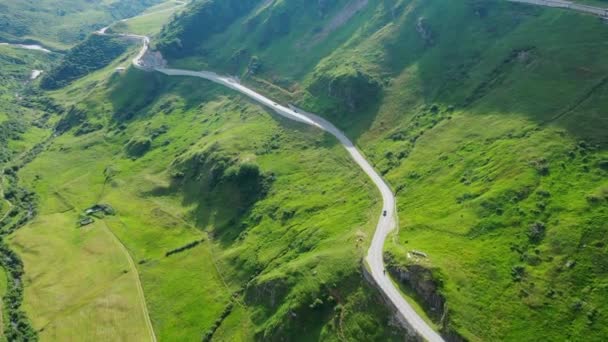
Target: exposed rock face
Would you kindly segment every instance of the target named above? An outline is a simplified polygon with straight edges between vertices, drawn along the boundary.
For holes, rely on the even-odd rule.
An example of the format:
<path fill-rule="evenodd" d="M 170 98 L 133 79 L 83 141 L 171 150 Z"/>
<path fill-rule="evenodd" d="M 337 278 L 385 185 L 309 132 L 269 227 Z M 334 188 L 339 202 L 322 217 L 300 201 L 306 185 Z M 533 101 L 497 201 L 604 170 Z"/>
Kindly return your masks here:
<path fill-rule="evenodd" d="M 143 64 L 144 65 L 149 68 L 163 68 L 167 66 L 167 62 L 159 51 L 154 51 L 148 50 L 144 55 L 142 58 Z"/>
<path fill-rule="evenodd" d="M 318 74 L 314 82 L 309 88 L 312 93 L 321 96 L 327 96 L 334 99 L 345 110 L 352 112 L 362 109 L 365 105 L 372 102 L 381 93 L 381 86 L 378 81 L 363 71 L 356 68 L 347 68 L 338 72 L 333 72 Z"/>
<path fill-rule="evenodd" d="M 254 337 L 254 341 L 289 341 L 294 339 L 290 336 L 295 331 L 299 329 L 298 324 L 301 320 L 300 311 L 303 307 L 292 307 L 286 311 L 281 307 L 284 303 L 288 295 L 293 284 L 289 284 L 284 278 L 264 279 L 260 279 L 256 278 L 249 282 L 245 290 L 245 303 L 254 309 L 253 320 L 260 322 L 264 322 L 263 328 L 258 330 Z"/>
<path fill-rule="evenodd" d="M 385 253 L 385 260 L 387 264 L 387 269 L 394 278 L 414 291 L 419 298 L 424 301 L 424 305 L 427 312 L 435 322 L 441 322 L 444 315 L 446 302 L 440 291 L 441 283 L 433 277 L 431 270 L 421 265 L 416 264 L 406 265 L 399 265 L 389 253 Z"/>
<path fill-rule="evenodd" d="M 424 17 L 420 17 L 417 22 L 416 29 L 420 36 L 424 41 L 427 46 L 431 46 L 434 45 L 434 35 L 432 31 L 425 18 Z"/>
<path fill-rule="evenodd" d="M 245 291 L 245 303 L 261 305 L 273 310 L 277 308 L 279 303 L 283 300 L 288 291 L 288 286 L 283 279 L 274 279 L 276 280 L 259 281 L 255 281 L 248 285 Z"/>
<path fill-rule="evenodd" d="M 459 334 L 450 328 L 447 302 L 441 292 L 442 282 L 434 276 L 432 270 L 420 264 L 413 264 L 403 265 L 398 263 L 392 254 L 385 252 L 384 257 L 386 268 L 393 278 L 413 291 L 420 301 L 426 312 L 432 320 L 441 326 L 441 334 L 447 342 L 458 342 L 465 341 Z"/>

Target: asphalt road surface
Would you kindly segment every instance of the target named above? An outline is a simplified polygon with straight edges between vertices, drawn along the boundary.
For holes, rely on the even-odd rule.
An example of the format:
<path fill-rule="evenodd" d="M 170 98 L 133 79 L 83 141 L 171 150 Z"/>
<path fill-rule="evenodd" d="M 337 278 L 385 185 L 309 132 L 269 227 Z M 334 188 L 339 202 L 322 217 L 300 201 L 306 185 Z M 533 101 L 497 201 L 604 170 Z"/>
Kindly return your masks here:
<path fill-rule="evenodd" d="M 380 191 L 383 201 L 383 210 L 380 214 L 376 230 L 366 258 L 372 276 L 377 284 L 394 306 L 416 332 L 427 340 L 434 342 L 443 340 L 440 335 L 436 332 L 421 318 L 404 298 L 384 271 L 383 250 L 384 243 L 388 235 L 396 226 L 395 196 L 390 188 L 378 173 L 348 138 L 330 122 L 316 115 L 293 108 L 286 107 L 254 91 L 239 83 L 237 79 L 219 75 L 213 72 L 162 68 L 156 68 L 155 70 L 169 76 L 188 76 L 206 79 L 235 90 L 261 104 L 272 109 L 278 114 L 289 119 L 316 127 L 329 133 L 336 137 L 358 165 L 365 172 Z M 137 60 L 133 63 L 142 68 L 141 62 Z"/>

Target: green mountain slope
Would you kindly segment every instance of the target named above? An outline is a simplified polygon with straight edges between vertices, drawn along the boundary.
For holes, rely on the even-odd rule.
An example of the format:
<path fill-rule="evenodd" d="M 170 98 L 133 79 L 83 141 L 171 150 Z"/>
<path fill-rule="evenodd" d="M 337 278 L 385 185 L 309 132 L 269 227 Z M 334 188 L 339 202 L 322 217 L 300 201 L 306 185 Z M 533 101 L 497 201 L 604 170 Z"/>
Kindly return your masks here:
<path fill-rule="evenodd" d="M 0 0 L 0 41 L 32 41 L 41 42 L 47 46 L 59 49 L 64 49 L 86 38 L 91 32 L 117 20 L 133 16 L 151 6 L 161 2 L 161 0 L 115 0 L 93 1 L 69 0 L 26 0 L 22 1 Z"/>
<path fill-rule="evenodd" d="M 200 79 L 168 77 L 133 69 L 122 72 L 136 52 L 121 40 L 92 35 L 57 63 L 54 56 L 0 47 L 0 157 L 4 200 L 0 208 L 0 252 L 7 281 L 3 294 L 3 330 L 8 340 L 31 339 L 52 340 L 146 340 L 153 332 L 159 340 L 290 340 L 402 341 L 405 335 L 376 291 L 361 276 L 361 261 L 369 246 L 380 207 L 377 191 L 333 138 L 315 129 L 282 119 L 237 94 Z M 392 186 L 398 196 L 399 230 L 386 246 L 387 271 L 410 299 L 417 301 L 448 340 L 601 340 L 606 334 L 607 282 L 608 116 L 606 23 L 591 16 L 494 0 L 349 0 L 327 1 L 281 0 L 198 0 L 165 25 L 153 43 L 174 66 L 232 74 L 271 97 L 323 115 L 347 132 Z M 67 46 L 81 39 L 56 30 L 50 23 L 63 17 L 59 11 L 36 12 L 57 3 L 45 2 L 31 14 L 6 16 L 12 9 L 22 14 L 25 3 L 0 2 L 0 13 L 12 21 L 0 28 L 3 39 L 34 37 Z M 88 23 L 71 14 L 64 24 L 86 32 L 151 2 L 126 2 L 119 12 L 106 13 L 119 3 L 73 3 Z M 54 90 L 44 93 L 26 78 L 32 68 L 48 70 L 51 63 L 56 67 L 41 82 Z M 163 16 L 133 25 L 144 32 L 158 32 Z M 121 23 L 112 29 L 128 33 L 131 23 Z M 86 214 L 95 204 L 110 210 Z"/>
<path fill-rule="evenodd" d="M 499 1 L 426 1 L 372 0 L 359 6 L 359 1 L 309 2 L 295 1 L 258 1 L 252 10 L 231 12 L 221 27 L 209 27 L 200 20 L 176 20 L 165 28 L 156 46 L 170 58 L 170 64 L 191 69 L 206 69 L 239 75 L 243 81 L 269 94 L 325 116 L 349 132 L 398 193 L 400 221 L 399 240 L 389 246 L 392 275 L 416 280 L 405 285 L 416 288 L 429 279 L 416 276 L 420 266 L 431 271 L 434 293 L 415 293 L 445 328 L 471 340 L 599 339 L 607 333 L 602 321 L 606 295 L 605 239 L 606 229 L 608 115 L 606 111 L 606 60 L 608 49 L 603 42 L 608 28 L 599 18 L 553 9 L 545 9 Z M 201 1 L 187 16 L 204 19 L 213 1 Z M 412 257 L 411 250 L 423 251 L 428 257 Z"/>
<path fill-rule="evenodd" d="M 402 334 L 398 328 L 386 328 L 391 316 L 381 300 L 360 275 L 360 263 L 373 232 L 378 199 L 371 183 L 357 169 L 336 141 L 318 131 L 280 119 L 235 94 L 200 80 L 174 79 L 134 70 L 119 75 L 113 70 L 130 59 L 123 56 L 110 65 L 51 94 L 66 110 L 54 127 L 60 133 L 37 158 L 19 171 L 21 184 L 37 193 L 39 213 L 29 224 L 12 235 L 9 244 L 25 262 L 24 309 L 42 339 L 70 339 L 86 334 L 94 339 L 137 339 L 147 334 L 135 280 L 140 279 L 155 334 L 160 340 L 251 340 L 256 339 L 271 340 L 398 340 Z M 78 227 L 84 210 L 96 203 L 110 204 L 117 214 L 98 217 L 93 224 Z M 137 266 L 133 270 L 121 255 L 122 243 Z"/>
<path fill-rule="evenodd" d="M 83 41 L 68 51 L 61 61 L 51 69 L 42 77 L 40 85 L 42 89 L 57 89 L 67 85 L 72 81 L 87 75 L 93 71 L 100 69 L 108 65 L 118 57 L 126 52 L 129 42 L 123 38 L 92 34 Z"/>

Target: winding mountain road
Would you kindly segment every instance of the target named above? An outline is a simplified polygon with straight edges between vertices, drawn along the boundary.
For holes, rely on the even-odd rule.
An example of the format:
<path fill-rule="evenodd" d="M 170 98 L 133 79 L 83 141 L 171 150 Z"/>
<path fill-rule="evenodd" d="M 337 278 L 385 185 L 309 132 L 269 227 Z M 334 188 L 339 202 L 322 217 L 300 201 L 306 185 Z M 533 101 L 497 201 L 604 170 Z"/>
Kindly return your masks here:
<path fill-rule="evenodd" d="M 266 97 L 239 83 L 237 79 L 207 71 L 196 71 L 166 68 L 159 65 L 144 65 L 144 57 L 149 50 L 150 38 L 145 36 L 129 34 L 115 34 L 126 38 L 140 40 L 143 44 L 142 48 L 133 60 L 133 64 L 136 68 L 146 71 L 156 71 L 169 76 L 182 76 L 203 78 L 234 90 L 271 109 L 280 115 L 292 120 L 316 127 L 336 137 L 359 167 L 364 171 L 380 191 L 383 202 L 383 211 L 380 215 L 372 241 L 365 260 L 374 281 L 384 295 L 407 323 L 411 329 L 426 340 L 434 342 L 439 342 L 443 341 L 442 337 L 427 324 L 404 298 L 384 271 L 383 250 L 384 242 L 389 234 L 396 226 L 397 218 L 395 197 L 391 189 L 377 172 L 345 134 L 328 121 L 321 117 L 298 109 L 286 107 Z M 565 8 L 581 12 L 591 13 L 603 17 L 608 17 L 608 10 L 601 8 L 577 4 L 569 1 L 559 0 L 506 0 L 513 2 L 517 2 L 543 6 Z M 105 36 L 108 26 L 95 32 Z M 184 6 L 185 2 L 175 1 L 178 6 Z M 150 329 L 152 333 L 152 340 L 156 339 L 150 323 Z M 145 314 L 150 318 L 145 307 Z"/>
<path fill-rule="evenodd" d="M 207 71 L 195 71 L 144 65 L 143 58 L 148 50 L 150 41 L 148 37 L 141 37 L 143 47 L 133 61 L 135 67 L 148 71 L 156 71 L 169 76 L 186 76 L 203 78 L 234 90 L 273 110 L 278 114 L 292 120 L 316 127 L 336 137 L 353 159 L 368 176 L 380 191 L 383 202 L 383 211 L 379 218 L 370 248 L 365 259 L 373 280 L 393 306 L 405 320 L 411 329 L 426 340 L 433 342 L 440 342 L 444 339 L 433 329 L 422 318 L 405 299 L 384 271 L 383 248 L 386 239 L 390 232 L 395 229 L 397 221 L 396 200 L 392 191 L 383 179 L 345 134 L 328 121 L 321 117 L 298 109 L 286 107 L 266 97 L 239 83 L 237 79 Z M 576 4 L 569 1 L 557 0 L 507 0 L 514 2 L 518 2 L 551 7 L 559 7 L 606 17 L 608 13 L 606 9 Z"/>
<path fill-rule="evenodd" d="M 592 14 L 608 19 L 608 9 L 599 7 L 591 6 L 564 0 L 507 0 L 507 1 L 527 4 L 547 7 L 560 8 L 567 9 L 584 13 Z"/>
<path fill-rule="evenodd" d="M 221 75 L 208 71 L 197 71 L 167 68 L 155 65 L 145 65 L 145 56 L 148 51 L 150 43 L 149 37 L 129 34 L 122 34 L 123 37 L 142 40 L 142 47 L 132 62 L 134 67 L 146 71 L 156 71 L 169 76 L 179 76 L 203 78 L 234 90 L 271 109 L 283 117 L 318 128 L 336 137 L 355 162 L 369 177 L 381 193 L 383 205 L 372 241 L 365 260 L 374 281 L 384 295 L 411 329 L 426 340 L 433 342 L 443 342 L 442 337 L 428 325 L 404 298 L 385 272 L 383 256 L 383 248 L 386 237 L 396 228 L 396 200 L 392 191 L 380 175 L 361 153 L 347 136 L 330 122 L 320 116 L 297 109 L 286 107 L 241 84 L 236 78 Z M 106 29 L 101 29 L 97 34 L 105 34 Z"/>
<path fill-rule="evenodd" d="M 328 121 L 316 115 L 296 109 L 285 107 L 241 84 L 234 78 L 219 75 L 212 72 L 162 68 L 153 68 L 158 72 L 170 76 L 186 76 L 203 78 L 232 89 L 273 110 L 278 114 L 292 120 L 316 127 L 336 137 L 357 164 L 369 177 L 379 190 L 382 196 L 383 204 L 383 210 L 386 214 L 381 213 L 378 222 L 368 253 L 365 260 L 369 267 L 370 273 L 379 288 L 403 317 L 409 326 L 426 340 L 434 342 L 443 341 L 442 337 L 427 324 L 404 298 L 384 271 L 383 248 L 387 236 L 396 226 L 396 200 L 392 191 L 382 178 L 350 140 L 341 131 Z M 138 59 L 133 62 L 137 67 L 144 68 Z"/>

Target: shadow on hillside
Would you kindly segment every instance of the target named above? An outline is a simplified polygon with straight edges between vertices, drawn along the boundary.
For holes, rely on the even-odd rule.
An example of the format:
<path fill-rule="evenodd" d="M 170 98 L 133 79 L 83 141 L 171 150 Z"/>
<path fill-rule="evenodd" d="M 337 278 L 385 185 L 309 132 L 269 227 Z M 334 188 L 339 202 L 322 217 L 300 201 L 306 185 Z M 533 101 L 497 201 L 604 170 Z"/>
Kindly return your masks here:
<path fill-rule="evenodd" d="M 191 168 L 204 173 L 202 181 L 186 171 L 181 177 L 174 177 L 168 187 L 158 187 L 142 195 L 149 196 L 178 196 L 182 198 L 182 204 L 186 207 L 191 207 L 191 218 L 201 230 L 212 227 L 218 241 L 227 245 L 232 244 L 247 227 L 249 223 L 243 222 L 249 215 L 254 204 L 265 195 L 261 187 L 246 182 L 217 182 L 211 181 L 207 184 L 202 184 L 212 171 L 213 166 L 223 163 L 230 167 L 232 161 L 222 157 L 218 160 L 211 159 L 204 167 L 208 169 L 202 172 L 198 165 Z M 202 79 L 190 77 L 168 77 L 158 73 L 148 73 L 132 69 L 121 75 L 116 75 L 111 81 L 109 93 L 114 113 L 113 117 L 115 126 L 162 113 L 169 113 L 174 110 L 186 111 L 198 108 L 205 103 L 226 96 L 235 98 L 239 101 L 246 98 L 231 90 Z M 287 129 L 312 130 L 318 129 L 281 117 L 268 108 L 263 107 L 279 124 Z M 327 136 L 319 142 L 319 147 L 330 148 L 339 142 L 335 139 Z M 171 107 L 165 108 L 165 103 L 170 103 Z M 168 97 L 176 103 L 167 102 Z"/>
<path fill-rule="evenodd" d="M 167 196 L 178 196 L 182 198 L 182 206 L 192 208 L 189 214 L 189 219 L 193 221 L 197 227 L 205 230 L 209 229 L 215 240 L 225 247 L 229 246 L 239 239 L 241 233 L 249 227 L 244 221 L 249 215 L 253 206 L 259 198 L 253 198 L 245 199 L 237 187 L 233 185 L 221 184 L 212 188 L 199 185 L 201 183 L 174 179 L 168 187 L 157 187 L 145 193 L 144 196 L 162 197 Z"/>
<path fill-rule="evenodd" d="M 509 3 L 487 2 L 483 3 L 454 5 L 455 10 L 448 16 L 442 15 L 445 11 L 434 6 L 417 15 L 425 15 L 427 28 L 433 35 L 433 42 L 424 47 L 420 56 L 412 56 L 415 61 L 416 85 L 426 105 L 437 104 L 443 107 L 451 106 L 475 115 L 499 114 L 519 116 L 543 126 L 552 125 L 564 130 L 578 139 L 591 141 L 606 147 L 608 143 L 608 112 L 608 63 L 608 45 L 603 44 L 608 27 L 596 17 L 554 9 L 546 10 L 532 6 Z M 397 68 L 402 71 L 414 64 L 404 63 Z"/>
<path fill-rule="evenodd" d="M 169 77 L 156 72 L 145 72 L 130 67 L 124 75 L 114 74 L 109 83 L 109 96 L 113 109 L 113 120 L 117 123 L 122 123 L 174 109 L 170 107 L 166 108 L 162 102 L 163 98 L 173 95 L 178 97 L 182 102 L 182 109 L 187 110 L 195 108 L 204 102 L 225 93 L 221 88 L 210 83 L 190 77 Z"/>
<path fill-rule="evenodd" d="M 313 130 L 317 129 L 295 121 L 282 117 L 269 108 L 261 105 L 245 96 L 237 92 L 204 79 L 193 77 L 169 77 L 156 72 L 150 73 L 131 68 L 122 76 L 115 75 L 110 82 L 109 96 L 113 109 L 113 119 L 115 124 L 119 124 L 140 118 L 154 115 L 160 112 L 167 112 L 174 109 L 170 101 L 166 101 L 162 97 L 176 96 L 182 101 L 180 109 L 187 111 L 198 107 L 205 102 L 209 102 L 221 96 L 234 97 L 238 99 L 243 99 L 254 105 L 258 105 L 275 119 L 282 126 L 288 129 Z M 324 142 L 324 147 L 331 147 L 339 142 L 335 139 Z M 361 120 L 361 124 L 366 125 L 366 120 Z M 373 113 L 378 110 L 372 109 Z"/>
<path fill-rule="evenodd" d="M 302 106 L 324 116 L 346 132 L 355 141 L 368 130 L 393 131 L 397 127 L 387 127 L 382 120 L 398 125 L 410 119 L 421 107 L 436 104 L 443 108 L 452 108 L 476 115 L 499 114 L 522 117 L 541 126 L 551 125 L 564 130 L 577 139 L 591 141 L 606 147 L 608 143 L 608 112 L 608 63 L 608 45 L 604 44 L 608 26 L 596 17 L 554 9 L 546 9 L 522 4 L 494 1 L 480 1 L 451 2 L 448 9 L 438 1 L 418 2 L 413 9 L 394 22 L 393 30 L 374 43 L 372 51 L 381 51 L 382 60 L 367 60 L 367 63 L 379 63 L 384 73 L 396 78 L 386 82 L 384 94 L 377 102 L 369 104 L 369 109 L 351 114 L 340 114 L 335 110 L 324 111 L 313 101 Z M 408 73 L 407 81 L 403 76 Z"/>

